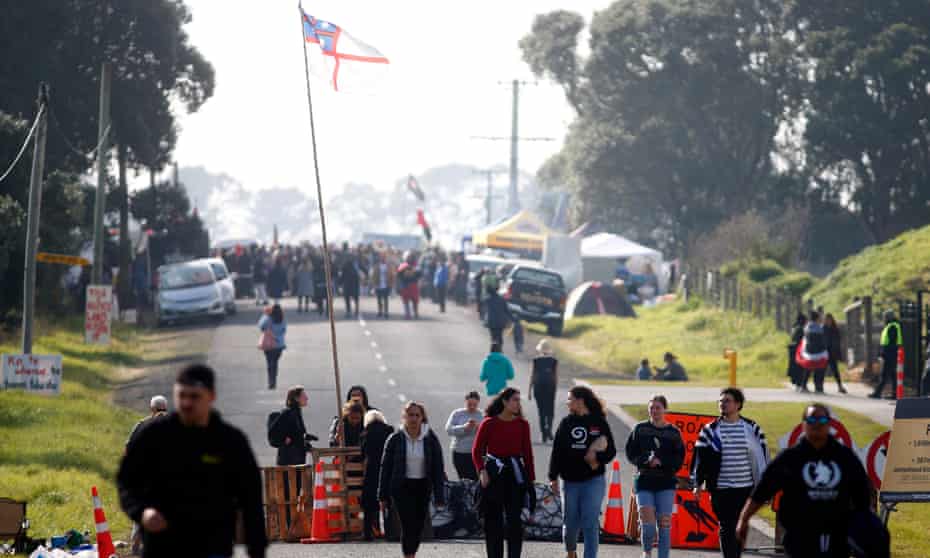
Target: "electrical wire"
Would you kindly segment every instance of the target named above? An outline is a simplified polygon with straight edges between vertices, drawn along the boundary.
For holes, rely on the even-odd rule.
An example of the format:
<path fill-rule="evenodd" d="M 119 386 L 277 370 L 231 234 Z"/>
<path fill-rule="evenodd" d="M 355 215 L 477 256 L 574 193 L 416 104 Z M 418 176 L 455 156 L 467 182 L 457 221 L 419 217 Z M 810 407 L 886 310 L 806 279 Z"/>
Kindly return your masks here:
<path fill-rule="evenodd" d="M 108 124 L 97 145 L 88 153 L 86 153 L 75 147 L 67 138 L 58 119 L 53 109 L 49 113 L 54 127 L 65 144 L 71 151 L 87 160 L 88 163 L 92 162 L 106 140 L 110 131 L 111 123 Z"/>
<path fill-rule="evenodd" d="M 36 130 L 42 115 L 46 109 L 46 105 L 42 104 L 40 107 L 32 126 L 23 144 L 15 158 L 8 168 L 0 177 L 0 184 L 10 175 L 21 159 L 32 137 Z"/>

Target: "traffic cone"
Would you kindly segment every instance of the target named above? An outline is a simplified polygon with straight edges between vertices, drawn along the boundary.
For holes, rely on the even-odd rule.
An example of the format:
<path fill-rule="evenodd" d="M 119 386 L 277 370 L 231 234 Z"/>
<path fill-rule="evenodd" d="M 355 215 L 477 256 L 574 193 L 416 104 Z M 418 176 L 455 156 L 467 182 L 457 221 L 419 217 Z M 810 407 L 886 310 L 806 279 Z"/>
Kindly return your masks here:
<path fill-rule="evenodd" d="M 606 511 L 604 518 L 603 529 L 605 537 L 617 539 L 626 539 L 626 534 L 623 516 L 622 489 L 621 485 L 620 464 L 619 460 L 614 459 L 612 467 L 612 471 L 608 494 L 608 499 Z"/>
<path fill-rule="evenodd" d="M 905 353 L 903 347 L 899 347 L 897 353 L 896 382 L 896 399 L 900 400 L 904 398 L 904 375 Z"/>
<path fill-rule="evenodd" d="M 313 509 L 311 524 L 311 538 L 301 539 L 301 543 L 314 543 L 337 542 L 337 538 L 333 537 L 329 529 L 328 499 L 326 493 L 323 467 L 322 462 L 317 462 L 315 470 L 314 481 Z"/>
<path fill-rule="evenodd" d="M 92 495 L 94 507 L 94 517 L 96 529 L 97 547 L 98 556 L 101 558 L 109 558 L 117 556 L 98 492 L 97 487 L 93 485 L 92 490 Z"/>

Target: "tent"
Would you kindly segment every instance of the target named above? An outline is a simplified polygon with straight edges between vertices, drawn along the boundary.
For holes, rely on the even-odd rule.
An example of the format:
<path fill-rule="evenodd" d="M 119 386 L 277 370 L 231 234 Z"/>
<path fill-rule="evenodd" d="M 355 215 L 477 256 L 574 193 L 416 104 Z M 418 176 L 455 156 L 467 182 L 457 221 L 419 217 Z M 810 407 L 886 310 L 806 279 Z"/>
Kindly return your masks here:
<path fill-rule="evenodd" d="M 565 319 L 582 316 L 602 314 L 626 317 L 636 317 L 635 312 L 624 294 L 609 284 L 595 281 L 588 281 L 575 288 L 570 294 L 566 303 Z"/>
<path fill-rule="evenodd" d="M 581 239 L 581 251 L 583 270 L 583 279 L 587 281 L 599 281 L 610 283 L 616 276 L 616 270 L 618 263 L 622 261 L 630 271 L 636 274 L 655 275 L 658 280 L 659 293 L 666 292 L 668 279 L 664 271 L 663 259 L 662 254 L 658 251 L 639 244 L 621 236 L 609 233 L 599 233 Z"/>
<path fill-rule="evenodd" d="M 478 249 L 489 248 L 510 251 L 537 258 L 541 257 L 545 238 L 552 232 L 539 217 L 528 211 L 521 211 L 499 223 L 489 226 L 477 231 L 473 234 L 472 243 Z"/>

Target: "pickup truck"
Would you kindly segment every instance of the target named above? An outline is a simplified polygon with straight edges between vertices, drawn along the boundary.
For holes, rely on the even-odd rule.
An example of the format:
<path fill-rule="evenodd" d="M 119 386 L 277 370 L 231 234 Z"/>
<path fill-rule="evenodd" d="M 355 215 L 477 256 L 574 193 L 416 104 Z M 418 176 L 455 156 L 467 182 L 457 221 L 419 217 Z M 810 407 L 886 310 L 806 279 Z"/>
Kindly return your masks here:
<path fill-rule="evenodd" d="M 518 319 L 530 322 L 546 323 L 548 335 L 559 336 L 563 330 L 566 299 L 566 292 L 563 280 L 560 274 L 551 270 L 534 266 L 516 265 L 508 274 L 501 287 L 501 295 L 505 299 L 512 314 Z"/>

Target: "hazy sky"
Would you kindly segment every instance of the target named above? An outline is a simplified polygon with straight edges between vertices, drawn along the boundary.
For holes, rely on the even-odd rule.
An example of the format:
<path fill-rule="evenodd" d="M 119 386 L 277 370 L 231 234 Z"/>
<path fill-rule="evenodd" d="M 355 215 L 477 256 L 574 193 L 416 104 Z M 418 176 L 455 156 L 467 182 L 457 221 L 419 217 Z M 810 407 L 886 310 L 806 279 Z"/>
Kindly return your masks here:
<path fill-rule="evenodd" d="M 303 2 L 307 13 L 340 25 L 356 37 L 380 49 L 391 61 L 390 78 L 371 96 L 334 93 L 321 81 L 312 81 L 323 184 L 327 197 L 337 192 L 348 181 L 368 182 L 386 190 L 396 178 L 452 161 L 485 166 L 509 163 L 509 143 L 469 139 L 474 135 L 509 136 L 511 113 L 510 79 L 534 79 L 521 59 L 517 41 L 529 31 L 535 14 L 561 8 L 576 10 L 589 20 L 594 10 L 608 6 L 609 0 L 474 0 L 470 2 L 411 0 L 389 2 L 369 0 Z M 186 0 L 195 20 L 187 27 L 192 41 L 216 67 L 216 93 L 197 114 L 180 116 L 181 131 L 176 156 L 182 166 L 204 165 L 210 172 L 226 172 L 252 189 L 274 186 L 313 187 L 313 177 L 303 64 L 301 26 L 296 1 Z M 559 87 L 545 81 L 521 90 L 520 135 L 557 137 L 557 142 L 525 142 L 520 145 L 521 169 L 532 172 L 559 148 L 572 115 Z"/>

